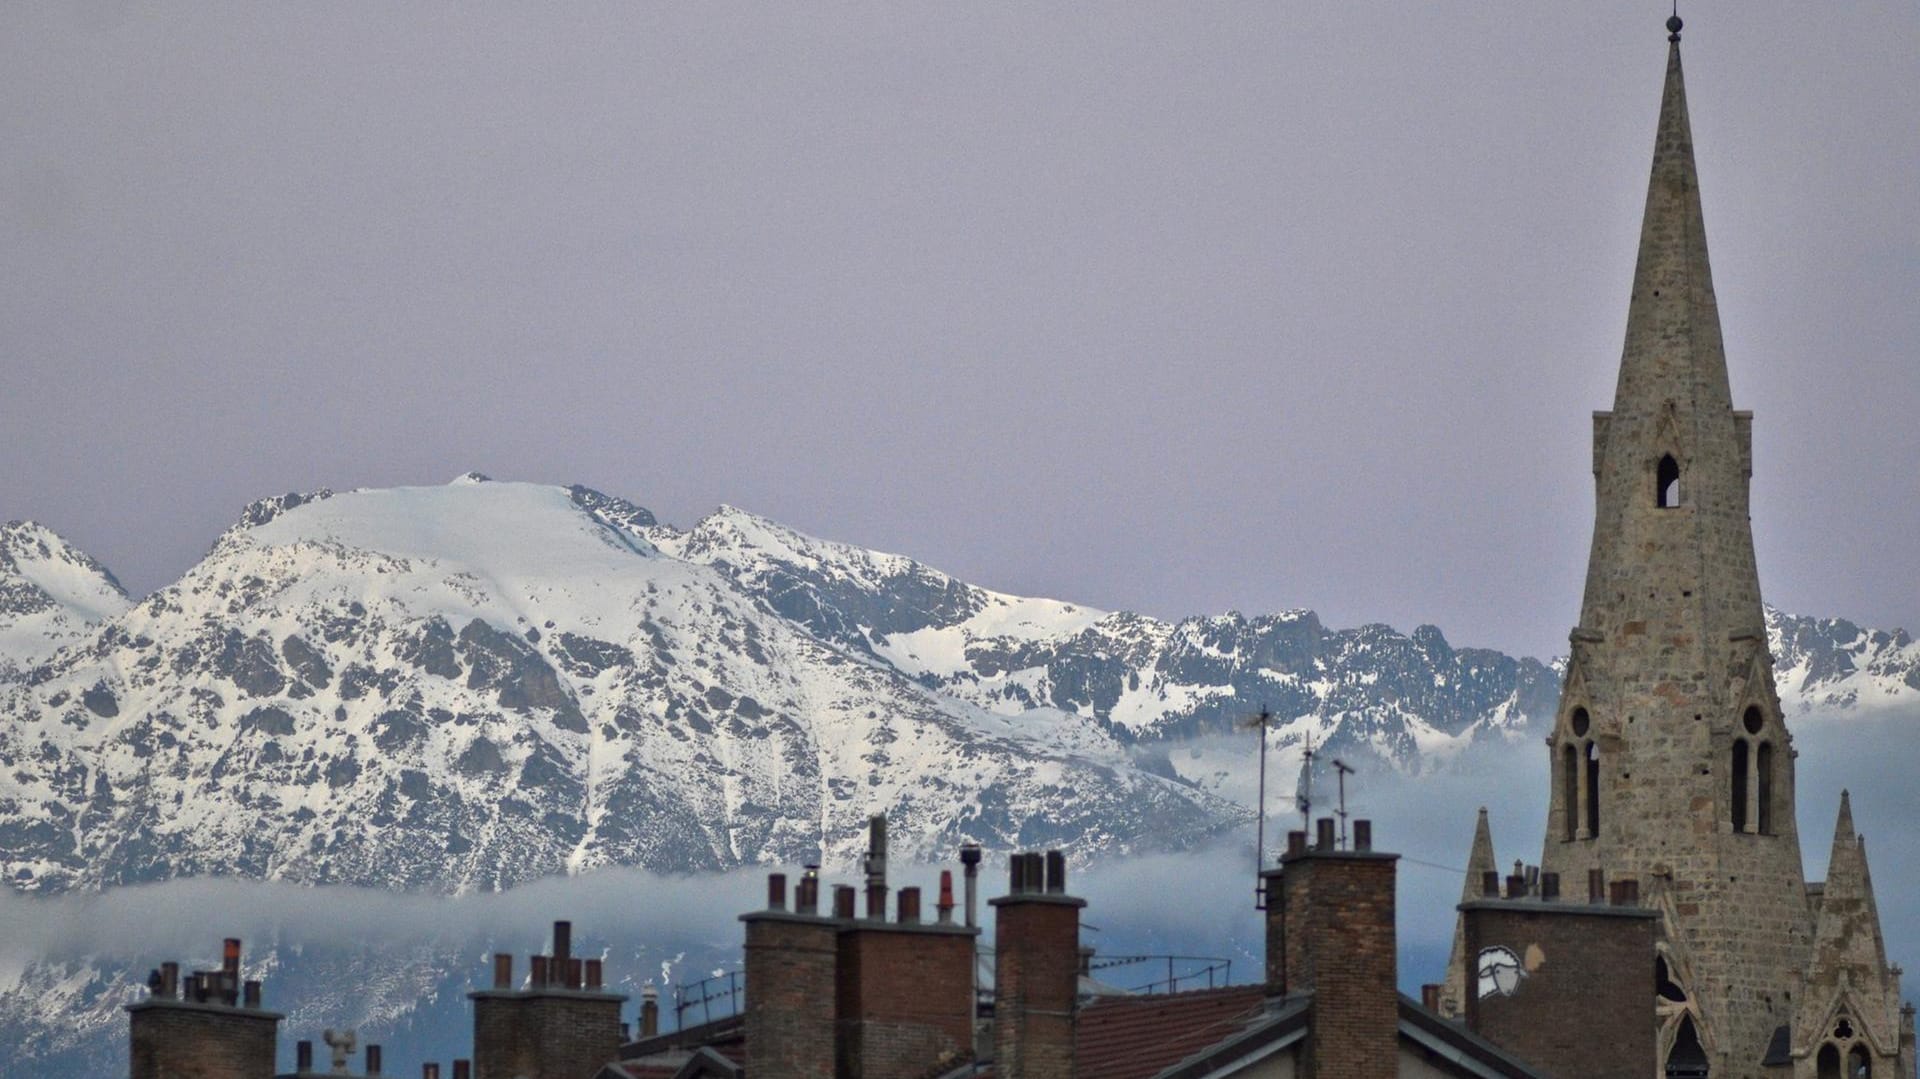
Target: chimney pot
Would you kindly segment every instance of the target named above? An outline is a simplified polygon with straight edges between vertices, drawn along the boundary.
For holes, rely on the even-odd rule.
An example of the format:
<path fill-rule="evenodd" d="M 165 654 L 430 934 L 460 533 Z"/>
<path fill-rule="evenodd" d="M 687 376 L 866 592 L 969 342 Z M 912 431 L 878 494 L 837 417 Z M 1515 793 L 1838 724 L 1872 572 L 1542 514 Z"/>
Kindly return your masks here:
<path fill-rule="evenodd" d="M 530 987 L 536 989 L 542 988 L 548 984 L 548 957 L 541 955 L 535 955 L 530 958 Z"/>
<path fill-rule="evenodd" d="M 1521 874 L 1512 874 L 1507 877 L 1507 898 L 1516 900 L 1523 898 L 1527 895 L 1526 880 L 1525 876 Z"/>
<path fill-rule="evenodd" d="M 650 1038 L 657 1035 L 659 1014 L 658 991 L 653 985 L 643 987 L 640 1017 L 641 1038 Z"/>
<path fill-rule="evenodd" d="M 856 889 L 850 885 L 836 885 L 834 891 L 834 904 L 833 913 L 835 918 L 846 920 L 854 919 L 856 912 Z"/>
<path fill-rule="evenodd" d="M 554 921 L 553 926 L 553 957 L 560 963 L 563 970 L 567 961 L 571 956 L 571 923 L 567 921 Z"/>
<path fill-rule="evenodd" d="M 1023 854 L 1016 853 L 1009 858 L 1009 894 L 1019 894 L 1027 891 L 1026 876 L 1027 863 Z"/>
<path fill-rule="evenodd" d="M 586 960 L 584 965 L 585 981 L 585 988 L 592 991 L 598 991 L 602 989 L 603 983 L 603 960 L 596 958 Z"/>
<path fill-rule="evenodd" d="M 382 1052 L 380 1044 L 369 1044 L 365 1051 L 365 1074 L 370 1077 L 382 1075 Z"/>
<path fill-rule="evenodd" d="M 1031 851 L 1022 856 L 1027 859 L 1027 876 L 1028 890 L 1037 893 L 1045 891 L 1045 855 L 1038 851 Z"/>
<path fill-rule="evenodd" d="M 1539 878 L 1540 883 L 1539 894 L 1543 901 L 1557 901 L 1560 897 L 1560 881 L 1558 873 L 1550 872 L 1542 872 Z"/>
<path fill-rule="evenodd" d="M 1590 903 L 1598 905 L 1606 901 L 1606 887 L 1604 870 L 1600 868 L 1590 868 L 1588 872 L 1588 898 Z"/>
<path fill-rule="evenodd" d="M 313 1053 L 313 1046 L 311 1040 L 301 1040 L 296 1042 L 296 1072 L 304 1073 L 312 1071 Z"/>
<path fill-rule="evenodd" d="M 567 959 L 565 969 L 565 988 L 572 990 L 578 990 L 582 987 L 584 972 L 582 959 L 576 957 Z"/>
<path fill-rule="evenodd" d="M 160 992 L 161 997 L 167 999 L 173 999 L 177 997 L 179 992 L 179 966 L 177 962 L 168 961 L 161 964 L 162 985 Z"/>
<path fill-rule="evenodd" d="M 1066 890 L 1066 864 L 1063 852 L 1057 849 L 1046 852 L 1045 857 L 1045 889 L 1048 894 L 1064 894 Z"/>
<path fill-rule="evenodd" d="M 942 870 L 940 880 L 940 889 L 939 896 L 936 906 L 938 922 L 943 925 L 952 923 L 952 913 L 955 907 L 952 882 L 952 870 Z"/>
<path fill-rule="evenodd" d="M 1368 852 L 1372 850 L 1372 822 L 1368 819 L 1360 819 L 1353 822 L 1352 830 L 1353 850 L 1363 852 Z"/>
<path fill-rule="evenodd" d="M 1321 817 L 1316 822 L 1316 834 L 1315 841 L 1316 849 L 1322 851 L 1333 851 L 1336 847 L 1336 834 L 1334 817 Z"/>
<path fill-rule="evenodd" d="M 469 1060 L 456 1058 L 453 1062 L 452 1071 L 452 1079 L 471 1079 L 471 1065 Z"/>
<path fill-rule="evenodd" d="M 493 985 L 495 989 L 506 990 L 512 988 L 512 978 L 513 958 L 511 953 L 496 953 L 494 957 L 494 966 Z"/>
<path fill-rule="evenodd" d="M 260 980 L 247 980 L 244 984 L 244 992 L 243 1001 L 245 1007 L 258 1010 L 261 1006 L 261 1000 L 262 984 Z"/>
<path fill-rule="evenodd" d="M 921 893 L 919 887 L 905 887 L 898 892 L 898 921 L 903 924 L 918 924 L 921 920 Z"/>
<path fill-rule="evenodd" d="M 767 886 L 768 900 L 768 909 L 776 911 L 786 911 L 786 876 L 782 873 L 773 873 L 768 876 Z"/>
<path fill-rule="evenodd" d="M 423 1063 L 422 1068 L 422 1079 L 440 1079 L 440 1071 L 438 1063 Z"/>
<path fill-rule="evenodd" d="M 1443 985 L 1435 983 L 1428 983 L 1421 986 L 1421 999 L 1422 1007 L 1430 1011 L 1438 1012 Z"/>
<path fill-rule="evenodd" d="M 797 885 L 795 908 L 797 913 L 805 915 L 816 915 L 818 911 L 818 865 L 807 865 L 803 874 Z"/>
<path fill-rule="evenodd" d="M 1307 832 L 1303 830 L 1290 830 L 1287 834 L 1287 854 L 1291 856 L 1305 853 L 1307 849 Z"/>
<path fill-rule="evenodd" d="M 1487 870 L 1482 873 L 1482 880 L 1481 884 L 1483 898 L 1500 898 L 1500 877 L 1497 870 Z"/>

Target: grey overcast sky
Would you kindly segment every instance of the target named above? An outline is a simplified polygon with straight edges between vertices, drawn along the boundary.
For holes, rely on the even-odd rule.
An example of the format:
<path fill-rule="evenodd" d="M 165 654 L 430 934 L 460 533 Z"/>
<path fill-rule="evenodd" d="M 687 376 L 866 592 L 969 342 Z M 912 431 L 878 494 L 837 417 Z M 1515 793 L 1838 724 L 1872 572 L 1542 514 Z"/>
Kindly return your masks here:
<path fill-rule="evenodd" d="M 1553 655 L 1575 617 L 1591 520 L 1589 412 L 1610 404 L 1666 49 L 1661 3 L 1457 3 L 587 5 L 14 3 L 0 9 L 0 517 L 42 520 L 108 563 L 137 594 L 176 577 L 253 498 L 294 489 L 443 482 L 461 472 L 600 486 L 685 525 L 725 501 L 835 539 L 904 552 L 988 586 L 1164 615 L 1313 606 L 1332 624 L 1436 622 L 1454 642 Z M 1766 593 L 1786 609 L 1920 629 L 1920 11 L 1911 0 L 1846 3 L 1692 0 L 1683 44 L 1712 254 L 1738 406 L 1755 410 L 1754 520 Z"/>

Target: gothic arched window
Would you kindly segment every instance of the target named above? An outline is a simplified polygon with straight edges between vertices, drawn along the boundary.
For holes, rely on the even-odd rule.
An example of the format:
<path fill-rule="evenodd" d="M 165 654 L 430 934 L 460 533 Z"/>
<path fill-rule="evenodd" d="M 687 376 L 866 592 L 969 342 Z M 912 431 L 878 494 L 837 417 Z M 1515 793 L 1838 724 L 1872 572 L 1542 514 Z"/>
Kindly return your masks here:
<path fill-rule="evenodd" d="M 1817 1079 L 1842 1079 L 1840 1067 L 1840 1054 L 1837 1047 L 1830 1043 L 1823 1046 L 1820 1050 L 1817 1057 Z"/>
<path fill-rule="evenodd" d="M 1691 1014 L 1682 1017 L 1664 1068 L 1666 1079 L 1703 1079 L 1709 1075 L 1709 1063 L 1700 1041 Z"/>
<path fill-rule="evenodd" d="M 1871 1079 L 1871 1062 L 1869 1054 L 1865 1047 L 1857 1044 L 1848 1052 L 1846 1074 L 1847 1079 Z"/>
<path fill-rule="evenodd" d="M 1736 739 L 1733 744 L 1731 758 L 1731 798 L 1730 815 L 1733 831 L 1740 833 L 1748 830 L 1748 795 L 1749 747 L 1745 739 Z"/>
<path fill-rule="evenodd" d="M 1600 831 L 1600 769 L 1599 750 L 1597 744 L 1588 741 L 1586 749 L 1587 793 L 1586 809 L 1588 834 L 1597 838 Z"/>
<path fill-rule="evenodd" d="M 1756 791 L 1758 811 L 1757 829 L 1760 834 L 1773 834 L 1773 748 L 1769 742 L 1761 741 L 1758 746 L 1756 758 Z"/>
<path fill-rule="evenodd" d="M 1579 764 L 1576 746 L 1570 742 L 1562 748 L 1562 785 L 1564 839 L 1570 841 L 1576 838 L 1579 813 L 1579 795 L 1578 786 Z"/>
<path fill-rule="evenodd" d="M 1680 468 L 1674 457 L 1669 454 L 1663 456 L 1658 463 L 1656 475 L 1656 508 L 1670 508 L 1680 506 Z"/>

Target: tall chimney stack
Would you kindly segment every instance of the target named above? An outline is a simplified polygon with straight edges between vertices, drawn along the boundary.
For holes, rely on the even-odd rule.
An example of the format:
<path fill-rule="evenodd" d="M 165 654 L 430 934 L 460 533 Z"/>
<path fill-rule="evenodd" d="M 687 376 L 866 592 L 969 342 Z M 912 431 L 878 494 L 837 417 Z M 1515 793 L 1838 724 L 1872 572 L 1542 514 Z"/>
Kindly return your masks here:
<path fill-rule="evenodd" d="M 1009 867 L 1009 894 L 989 901 L 996 909 L 994 1060 L 999 1079 L 1074 1079 L 1074 1013 L 1078 994 L 1079 944 L 1079 914 L 1086 901 L 1067 895 L 1064 858 L 1056 851 L 1045 857 L 1035 853 L 1014 856 Z"/>
<path fill-rule="evenodd" d="M 1339 1031 L 1339 1036 L 1309 1038 L 1302 1073 L 1320 1079 L 1375 1079 L 1396 1074 L 1398 1066 L 1398 1007 L 1395 916 L 1396 855 L 1369 850 L 1338 850 L 1331 837 L 1330 819 L 1318 822 L 1319 840 L 1311 850 L 1289 849 L 1278 868 L 1261 874 L 1267 884 L 1267 990 L 1272 995 L 1312 992 L 1313 1030 Z M 1373 839 L 1370 823 L 1362 829 L 1356 821 L 1355 833 Z"/>

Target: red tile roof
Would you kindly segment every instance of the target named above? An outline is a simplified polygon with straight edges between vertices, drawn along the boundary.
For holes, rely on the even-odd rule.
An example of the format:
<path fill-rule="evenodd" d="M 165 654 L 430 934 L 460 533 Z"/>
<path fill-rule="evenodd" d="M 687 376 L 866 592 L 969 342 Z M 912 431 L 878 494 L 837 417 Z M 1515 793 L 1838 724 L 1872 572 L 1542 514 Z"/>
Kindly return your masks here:
<path fill-rule="evenodd" d="M 1148 1079 L 1176 1063 L 1235 1034 L 1265 1011 L 1265 988 L 1259 984 L 1173 994 L 1100 998 L 1079 1011 L 1075 1032 L 1077 1072 L 1106 1079 Z"/>

